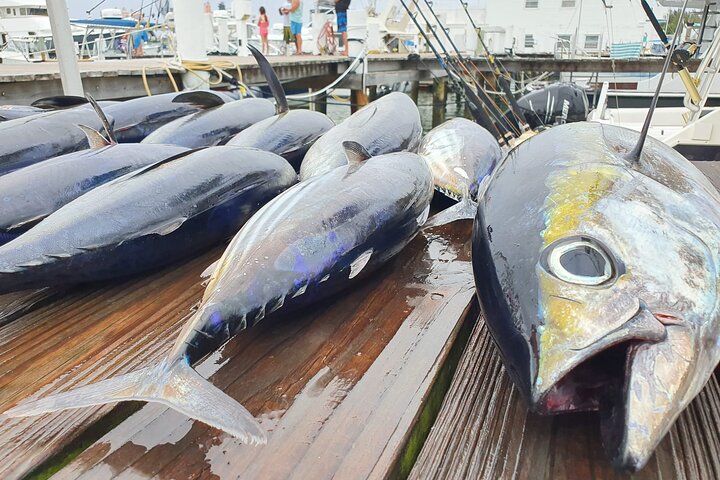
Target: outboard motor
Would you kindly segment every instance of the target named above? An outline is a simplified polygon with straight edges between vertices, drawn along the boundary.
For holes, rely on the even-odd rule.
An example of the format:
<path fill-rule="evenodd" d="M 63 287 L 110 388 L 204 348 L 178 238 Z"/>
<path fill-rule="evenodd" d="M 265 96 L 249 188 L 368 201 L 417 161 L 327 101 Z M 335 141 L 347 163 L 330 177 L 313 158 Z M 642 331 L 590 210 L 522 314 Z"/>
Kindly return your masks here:
<path fill-rule="evenodd" d="M 589 112 L 589 103 L 586 92 L 580 87 L 572 83 L 555 83 L 520 97 L 517 102 L 521 114 L 525 120 L 533 129 L 543 126 L 585 121 Z"/>

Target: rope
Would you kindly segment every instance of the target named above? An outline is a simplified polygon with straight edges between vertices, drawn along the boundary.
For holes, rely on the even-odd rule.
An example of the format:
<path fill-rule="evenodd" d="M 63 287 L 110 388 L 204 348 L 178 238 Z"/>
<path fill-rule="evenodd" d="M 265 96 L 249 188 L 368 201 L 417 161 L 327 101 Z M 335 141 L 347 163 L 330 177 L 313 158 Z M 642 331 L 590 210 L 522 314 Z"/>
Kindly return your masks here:
<path fill-rule="evenodd" d="M 165 62 L 156 66 L 148 65 L 144 65 L 142 69 L 142 78 L 147 96 L 152 96 L 147 78 L 147 71 L 152 70 L 160 70 L 166 72 L 175 92 L 179 92 L 179 88 L 174 78 L 171 68 L 179 70 L 177 73 L 188 73 L 200 78 L 203 82 L 207 81 L 210 86 L 216 86 L 222 83 L 224 78 L 228 78 L 233 79 L 233 83 L 237 83 L 238 87 L 242 94 L 248 93 L 252 96 L 254 96 L 247 86 L 243 81 L 242 71 L 239 64 L 228 60 L 220 59 L 222 60 L 194 61 L 179 61 Z M 197 72 L 213 72 L 217 75 L 208 79 Z M 236 80 L 224 70 L 232 70 L 233 68 L 237 71 L 238 79 Z"/>
<path fill-rule="evenodd" d="M 367 48 L 364 48 L 362 52 L 354 60 L 345 72 L 334 81 L 325 87 L 317 91 L 306 94 L 287 95 L 287 99 L 304 99 L 311 98 L 322 95 L 331 90 L 332 90 L 360 65 L 364 58 L 367 52 Z"/>

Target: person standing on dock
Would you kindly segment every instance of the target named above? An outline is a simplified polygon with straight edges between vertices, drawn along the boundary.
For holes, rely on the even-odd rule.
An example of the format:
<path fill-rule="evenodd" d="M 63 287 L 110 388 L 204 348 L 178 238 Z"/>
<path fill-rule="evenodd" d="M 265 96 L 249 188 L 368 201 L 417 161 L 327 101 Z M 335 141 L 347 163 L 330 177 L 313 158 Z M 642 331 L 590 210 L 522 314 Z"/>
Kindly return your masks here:
<path fill-rule="evenodd" d="M 286 55 L 289 53 L 288 45 L 294 41 L 294 37 L 291 32 L 289 16 L 290 3 L 285 3 L 279 10 L 280 15 L 282 15 L 283 19 L 283 54 Z"/>
<path fill-rule="evenodd" d="M 264 7 L 262 5 L 259 9 L 260 14 L 258 20 L 259 35 L 261 36 L 262 52 L 263 54 L 268 55 L 269 53 L 268 36 L 269 26 L 269 21 Z"/>
<path fill-rule="evenodd" d="M 303 15 L 302 0 L 292 0 L 291 7 L 286 11 L 289 15 L 291 31 L 295 38 L 296 50 L 296 55 L 302 55 L 302 25 Z"/>
<path fill-rule="evenodd" d="M 337 32 L 342 34 L 343 44 L 344 49 L 343 51 L 343 55 L 348 56 L 349 54 L 348 42 L 347 25 L 347 11 L 349 7 L 351 0 L 335 0 L 335 7 L 337 22 Z"/>

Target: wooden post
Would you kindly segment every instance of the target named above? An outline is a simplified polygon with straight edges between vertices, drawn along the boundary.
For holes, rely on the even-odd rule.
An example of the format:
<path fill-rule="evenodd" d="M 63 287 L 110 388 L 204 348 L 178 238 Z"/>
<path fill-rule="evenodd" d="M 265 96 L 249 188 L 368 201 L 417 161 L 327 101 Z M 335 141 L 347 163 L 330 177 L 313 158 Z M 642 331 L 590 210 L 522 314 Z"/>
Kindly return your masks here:
<path fill-rule="evenodd" d="M 313 106 L 314 104 L 314 110 L 323 114 L 327 114 L 327 94 L 321 94 L 314 97 Z"/>
<path fill-rule="evenodd" d="M 377 93 L 377 87 L 375 86 L 370 86 L 368 87 L 367 88 L 368 94 L 368 98 L 369 102 L 373 102 L 374 101 L 378 98 Z"/>
<path fill-rule="evenodd" d="M 433 128 L 441 124 L 445 121 L 446 107 L 446 78 L 437 78 L 433 80 L 433 99 L 432 122 Z"/>
<path fill-rule="evenodd" d="M 411 84 L 410 92 L 410 96 L 415 103 L 416 104 L 418 103 L 419 93 L 419 82 L 417 81 L 412 81 Z"/>
<path fill-rule="evenodd" d="M 351 113 L 354 113 L 361 108 L 365 106 L 369 103 L 368 100 L 368 96 L 364 90 L 351 90 Z"/>

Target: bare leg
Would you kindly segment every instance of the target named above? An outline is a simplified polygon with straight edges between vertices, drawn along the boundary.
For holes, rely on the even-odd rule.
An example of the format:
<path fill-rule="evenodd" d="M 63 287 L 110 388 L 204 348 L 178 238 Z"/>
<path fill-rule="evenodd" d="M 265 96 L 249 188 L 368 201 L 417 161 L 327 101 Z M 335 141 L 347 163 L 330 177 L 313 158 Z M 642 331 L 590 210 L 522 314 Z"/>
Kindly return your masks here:
<path fill-rule="evenodd" d="M 297 34 L 296 37 L 296 45 L 297 53 L 298 55 L 302 55 L 303 51 L 302 50 L 302 39 L 301 34 Z"/>
<path fill-rule="evenodd" d="M 344 50 L 344 55 L 347 56 L 349 55 L 348 36 L 347 32 L 343 32 L 342 34 Z"/>

